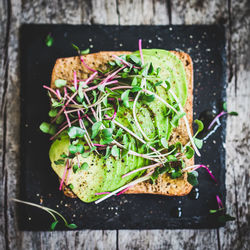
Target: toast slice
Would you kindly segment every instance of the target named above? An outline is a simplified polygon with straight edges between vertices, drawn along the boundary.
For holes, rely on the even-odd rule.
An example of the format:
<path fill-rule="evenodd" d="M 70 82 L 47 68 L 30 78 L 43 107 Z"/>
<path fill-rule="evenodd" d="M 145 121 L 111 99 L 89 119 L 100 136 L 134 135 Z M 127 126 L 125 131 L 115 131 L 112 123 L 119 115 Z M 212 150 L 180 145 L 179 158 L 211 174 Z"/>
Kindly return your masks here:
<path fill-rule="evenodd" d="M 155 194 L 171 196 L 183 196 L 188 194 L 192 190 L 192 185 L 187 182 L 187 174 L 185 174 L 181 177 L 176 179 L 171 179 L 170 176 L 164 174 L 159 177 L 153 185 L 148 181 L 135 185 L 125 192 L 128 194 L 137 194 L 141 193 L 146 194 Z M 80 59 L 77 55 L 76 57 L 61 58 L 57 59 L 52 72 L 51 81 L 51 87 L 55 88 L 54 83 L 56 79 L 66 79 L 68 82 L 73 81 L 73 72 L 76 71 L 78 79 L 83 79 L 88 77 L 92 72 L 85 68 L 82 64 Z M 192 133 L 193 111 L 193 66 L 191 57 L 187 54 L 183 52 L 171 51 L 174 54 L 182 61 L 185 69 L 188 86 L 188 97 L 184 108 Z M 103 52 L 94 53 L 83 56 L 84 60 L 91 68 L 105 70 L 105 64 L 112 59 L 112 55 L 130 54 L 132 52 L 126 51 L 101 51 Z M 180 141 L 182 144 L 186 144 L 189 140 L 185 124 L 183 119 L 180 119 L 179 126 L 173 130 L 170 139 L 170 144 Z M 65 186 L 63 187 L 64 194 L 72 198 L 76 197 L 72 191 Z M 194 158 L 190 159 L 186 159 L 185 162 L 187 166 L 194 165 Z"/>

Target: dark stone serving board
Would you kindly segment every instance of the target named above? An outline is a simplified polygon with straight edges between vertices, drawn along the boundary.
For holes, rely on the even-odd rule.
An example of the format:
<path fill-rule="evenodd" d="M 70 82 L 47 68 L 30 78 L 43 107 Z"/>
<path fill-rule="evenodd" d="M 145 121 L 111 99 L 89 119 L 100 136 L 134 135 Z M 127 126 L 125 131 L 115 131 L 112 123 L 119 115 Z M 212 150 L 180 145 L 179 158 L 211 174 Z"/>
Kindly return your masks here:
<path fill-rule="evenodd" d="M 226 89 L 225 70 L 225 43 L 224 28 L 217 26 L 138 26 L 68 25 L 22 25 L 21 32 L 20 50 L 21 80 L 21 185 L 20 199 L 44 205 L 54 209 L 63 214 L 68 221 L 76 223 L 79 229 L 171 229 L 194 228 L 215 228 L 222 225 L 218 224 L 215 217 L 209 215 L 209 209 L 217 209 L 215 195 L 219 194 L 223 202 L 225 201 L 225 151 L 224 147 L 226 118 L 222 118 L 222 125 L 209 137 L 201 151 L 202 157 L 196 157 L 195 162 L 209 165 L 214 174 L 219 181 L 219 186 L 213 183 L 204 169 L 199 169 L 199 200 L 193 200 L 190 196 L 180 197 L 172 197 L 152 195 L 124 195 L 113 197 L 97 205 L 93 204 L 86 204 L 77 199 L 72 199 L 65 196 L 58 189 L 59 185 L 58 178 L 51 168 L 48 156 L 48 151 L 50 146 L 49 137 L 40 132 L 39 126 L 42 121 L 48 120 L 49 100 L 46 91 L 42 88 L 43 84 L 49 85 L 52 69 L 56 59 L 76 55 L 76 51 L 72 48 L 71 43 L 77 44 L 81 49 L 91 48 L 91 52 L 115 50 L 138 50 L 138 38 L 143 38 L 143 48 L 160 48 L 168 50 L 183 50 L 191 55 L 194 65 L 194 118 L 199 118 L 209 111 L 213 111 L 213 115 L 221 110 L 221 105 L 225 98 Z M 21 230 L 48 230 L 52 221 L 50 216 L 42 210 L 23 205 L 18 205 L 19 211 L 19 225 Z M 54 39 L 53 47 L 46 47 L 45 39 L 49 32 Z M 178 218 L 174 216 L 178 206 L 182 209 L 182 216 Z M 56 230 L 67 230 L 61 222 Z"/>

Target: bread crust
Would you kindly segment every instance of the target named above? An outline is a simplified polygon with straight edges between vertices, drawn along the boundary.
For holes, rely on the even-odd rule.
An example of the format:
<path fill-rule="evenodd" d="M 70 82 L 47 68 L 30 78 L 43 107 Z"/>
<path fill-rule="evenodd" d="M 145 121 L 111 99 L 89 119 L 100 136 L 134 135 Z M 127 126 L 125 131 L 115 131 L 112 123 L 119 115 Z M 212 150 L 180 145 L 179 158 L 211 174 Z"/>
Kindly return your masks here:
<path fill-rule="evenodd" d="M 187 172 L 182 177 L 175 179 L 171 179 L 169 175 L 160 175 L 155 184 L 153 184 L 149 181 L 137 184 L 126 191 L 125 194 L 152 194 L 172 196 L 183 196 L 188 194 L 192 190 L 192 185 L 187 182 Z M 54 83 L 56 79 L 64 79 L 68 81 L 73 81 L 73 72 L 76 71 L 78 79 L 86 79 L 92 72 L 82 66 L 81 59 L 77 56 L 75 57 L 61 58 L 57 59 L 52 72 L 51 81 L 51 87 L 55 88 Z M 191 57 L 186 52 L 169 51 L 176 55 L 182 62 L 184 66 L 188 85 L 188 97 L 184 107 L 192 134 L 193 132 L 192 127 L 193 117 L 193 65 Z M 83 56 L 82 57 L 88 66 L 95 69 L 105 69 L 105 63 L 112 59 L 112 55 L 130 54 L 132 52 L 126 51 L 101 51 L 103 52 L 94 53 Z M 170 144 L 180 141 L 182 144 L 186 144 L 189 139 L 184 121 L 185 120 L 181 119 L 177 128 L 173 129 L 170 139 Z M 68 188 L 65 185 L 63 189 L 65 195 L 72 198 L 76 197 L 74 193 Z M 185 162 L 187 166 L 194 165 L 194 158 L 190 159 L 186 159 Z"/>

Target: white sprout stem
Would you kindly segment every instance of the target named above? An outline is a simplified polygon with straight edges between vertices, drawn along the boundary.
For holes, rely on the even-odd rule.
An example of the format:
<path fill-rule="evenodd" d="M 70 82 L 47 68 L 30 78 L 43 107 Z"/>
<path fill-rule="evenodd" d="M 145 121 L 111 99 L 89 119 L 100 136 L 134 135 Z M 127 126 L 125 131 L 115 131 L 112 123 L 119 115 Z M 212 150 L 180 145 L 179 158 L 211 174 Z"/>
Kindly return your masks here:
<path fill-rule="evenodd" d="M 14 198 L 11 199 L 16 202 L 21 203 L 32 206 L 39 208 L 47 212 L 52 216 L 55 221 L 57 221 L 57 219 L 53 213 L 51 211 L 55 212 L 55 211 L 47 207 L 42 206 L 34 203 L 24 201 Z"/>
<path fill-rule="evenodd" d="M 150 140 L 144 132 L 141 127 L 137 119 L 136 114 L 136 104 L 140 96 L 141 91 L 140 90 L 137 94 L 133 104 L 133 115 L 135 123 L 141 133 L 146 140 L 148 141 Z M 144 77 L 142 80 L 141 87 L 144 87 L 146 79 L 145 81 Z"/>
<path fill-rule="evenodd" d="M 194 171 L 200 167 L 200 165 L 195 165 L 187 167 L 183 169 L 182 168 L 182 172 L 184 172 L 190 169 L 192 169 L 192 171 Z"/>
<path fill-rule="evenodd" d="M 154 95 L 156 99 L 157 99 L 163 103 L 169 108 L 173 110 L 175 113 L 179 114 L 179 112 L 172 106 L 166 102 L 166 101 L 156 94 L 146 89 L 142 89 L 140 90 L 148 94 L 153 95 Z M 124 89 L 131 89 L 134 87 L 130 86 L 116 86 L 118 87 L 111 88 L 111 90 Z"/>
<path fill-rule="evenodd" d="M 191 133 L 191 132 L 188 121 L 186 115 L 183 116 L 183 117 L 186 127 L 189 138 L 192 145 L 195 151 L 198 156 L 201 156 L 199 151 L 194 142 L 193 137 Z M 179 108 L 180 108 L 181 112 L 185 112 L 184 111 L 181 104 L 178 99 L 177 97 L 171 89 L 169 91 L 174 98 L 178 104 Z"/>
<path fill-rule="evenodd" d="M 147 176 L 144 176 L 133 181 L 114 191 L 102 198 L 96 201 L 95 200 L 95 204 L 98 204 L 103 201 L 114 195 L 119 192 L 123 190 L 132 185 L 135 185 L 142 182 L 147 180 L 150 179 L 150 175 L 145 175 Z"/>
<path fill-rule="evenodd" d="M 150 160 L 155 162 L 159 162 L 159 161 L 145 154 L 141 154 L 131 150 L 130 151 L 129 149 L 128 154 L 136 156 Z M 117 145 L 118 147 L 126 149 L 124 145 L 121 144 L 115 140 L 113 140 L 113 143 Z"/>
<path fill-rule="evenodd" d="M 94 109 L 93 108 L 92 106 L 91 108 L 90 108 L 96 120 L 98 121 L 98 118 L 96 113 Z M 90 104 L 91 106 L 91 104 L 88 97 L 86 93 L 84 91 L 84 96 L 89 106 Z"/>
<path fill-rule="evenodd" d="M 144 144 L 146 144 L 146 141 L 141 138 L 134 133 L 130 130 L 118 122 L 114 120 L 113 121 L 116 125 L 120 127 L 126 131 L 138 140 Z M 161 153 L 151 146 L 148 147 L 157 154 L 159 155 L 159 160 L 163 163 L 163 161 L 160 157 L 161 157 Z"/>
<path fill-rule="evenodd" d="M 154 164 L 143 167 L 133 170 L 123 175 L 122 178 L 126 177 L 134 173 L 144 170 L 151 168 L 155 168 L 164 164 L 160 163 L 157 163 L 155 164 Z"/>
<path fill-rule="evenodd" d="M 88 106 L 87 108 L 82 105 L 77 105 L 71 104 L 67 106 L 70 108 L 76 108 L 76 109 L 68 111 L 65 112 L 69 113 L 74 112 L 79 110 L 79 109 L 83 110 L 88 108 L 92 108 L 96 106 L 102 102 L 104 98 L 108 96 L 109 94 L 105 95 L 103 95 L 102 98 L 101 98 L 96 102 L 95 103 Z"/>

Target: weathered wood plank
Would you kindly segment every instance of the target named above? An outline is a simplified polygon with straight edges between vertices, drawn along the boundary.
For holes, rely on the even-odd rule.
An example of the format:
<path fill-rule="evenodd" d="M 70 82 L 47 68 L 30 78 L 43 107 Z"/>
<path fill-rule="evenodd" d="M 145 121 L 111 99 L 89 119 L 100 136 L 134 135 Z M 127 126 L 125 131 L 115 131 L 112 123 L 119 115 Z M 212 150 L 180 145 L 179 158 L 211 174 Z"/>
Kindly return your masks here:
<path fill-rule="evenodd" d="M 7 1 L 0 1 L 0 35 L 1 33 L 0 40 L 0 53 L 1 55 L 0 64 L 0 113 L 1 111 L 0 120 L 0 167 L 1 165 L 0 172 L 0 187 L 1 191 L 0 196 L 0 216 L 1 220 L 0 231 L 0 245 L 6 248 L 6 240 L 7 236 L 5 216 L 5 210 L 4 210 L 6 202 L 5 183 L 6 185 L 6 171 L 4 166 L 5 161 L 5 157 L 4 152 L 6 146 L 5 143 L 6 142 L 5 137 L 5 126 L 6 128 L 5 119 L 6 111 L 5 107 L 6 87 L 7 82 L 5 77 L 7 73 L 7 63 L 8 65 L 7 58 L 8 56 L 5 49 L 7 45 L 8 41 L 8 32 L 9 20 L 8 18 L 9 14 L 8 9 L 8 5 Z"/>
<path fill-rule="evenodd" d="M 6 249 L 114 249 L 116 246 L 116 231 L 93 231 L 87 230 L 79 232 L 55 232 L 51 233 L 47 232 L 20 232 L 17 227 L 17 220 L 15 210 L 15 205 L 10 199 L 17 196 L 19 185 L 19 157 L 19 137 L 20 115 L 20 100 L 19 93 L 20 87 L 18 43 L 19 39 L 19 30 L 20 24 L 24 22 L 29 23 L 67 23 L 80 24 L 83 19 L 85 21 L 91 18 L 87 17 L 86 6 L 86 1 L 82 6 L 81 1 L 64 1 L 60 2 L 51 1 L 47 3 L 43 1 L 35 1 L 32 3 L 29 1 L 11 1 L 11 7 L 12 13 L 10 21 L 10 39 L 7 47 L 9 56 L 7 76 L 7 84 L 6 89 L 8 93 L 6 96 L 6 116 L 5 120 L 7 128 L 0 131 L 6 134 L 6 148 L 4 153 L 5 159 L 4 180 L 0 183 L 6 184 L 5 191 L 8 201 L 5 202 L 3 207 L 6 212 L 1 218 L 6 219 L 6 232 L 2 234 L 7 236 L 1 240 Z M 4 90 L 4 83 L 1 82 L 1 90 Z M 5 243 L 5 238 L 9 240 Z M 1 202 L 4 200 L 1 196 Z M 80 12 L 83 8 L 84 12 Z"/>
<path fill-rule="evenodd" d="M 226 177 L 227 199 L 226 203 L 228 212 L 236 217 L 236 222 L 232 223 L 228 223 L 226 227 L 220 230 L 220 238 L 222 249 L 248 249 L 250 244 L 249 233 L 249 205 L 250 185 L 249 181 L 250 155 L 250 128 L 249 124 L 250 110 L 250 87 L 249 83 L 250 75 L 250 64 L 249 60 L 250 56 L 249 48 L 250 26 L 250 8 L 249 1 L 229 1 L 230 20 L 229 39 L 228 54 L 230 55 L 229 68 L 229 82 L 227 91 L 228 99 L 228 110 L 236 110 L 239 114 L 237 118 L 232 117 L 228 119 L 226 144 L 227 150 L 227 173 Z"/>

